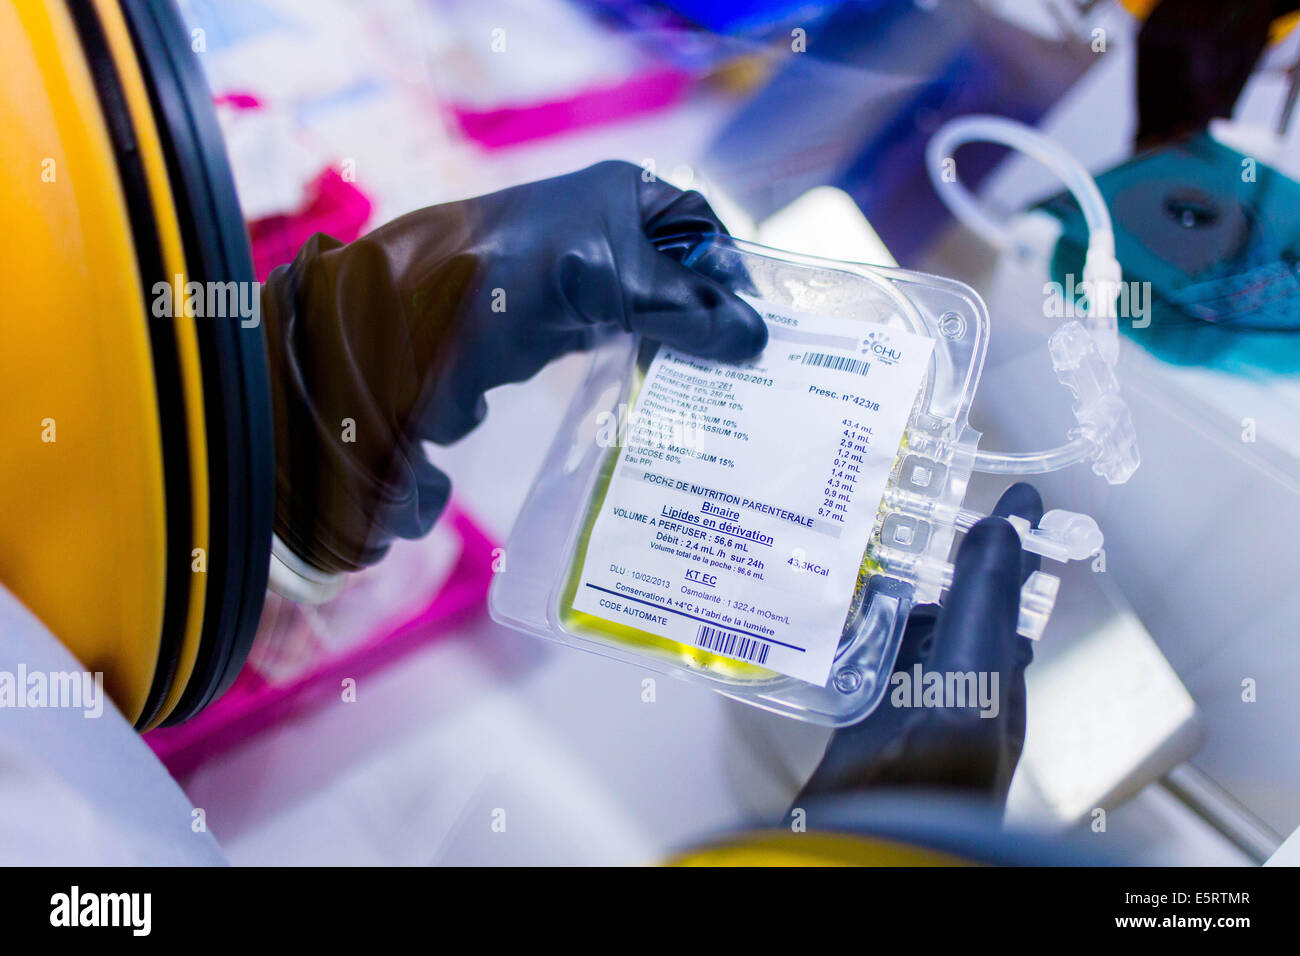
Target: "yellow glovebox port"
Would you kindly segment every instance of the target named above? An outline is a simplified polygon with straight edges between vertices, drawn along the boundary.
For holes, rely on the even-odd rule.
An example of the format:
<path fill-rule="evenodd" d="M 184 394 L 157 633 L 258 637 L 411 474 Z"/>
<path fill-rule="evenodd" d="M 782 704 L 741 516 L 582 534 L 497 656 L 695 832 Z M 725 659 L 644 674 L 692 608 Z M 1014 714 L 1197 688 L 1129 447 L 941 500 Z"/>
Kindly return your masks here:
<path fill-rule="evenodd" d="M 179 221 L 168 178 L 160 139 L 131 39 L 116 0 L 95 0 L 94 4 L 109 45 L 130 116 L 147 182 L 166 273 L 163 281 L 185 283 L 187 276 Z M 204 559 L 199 566 L 205 568 L 209 541 L 209 495 L 206 436 L 200 363 L 194 319 L 177 310 L 174 322 L 185 409 L 191 494 L 191 539 L 186 542 L 169 542 L 168 549 L 180 548 Z M 197 658 L 202 628 L 207 579 L 207 572 L 191 570 L 182 647 L 175 674 L 158 713 L 143 730 L 157 726 L 170 714 L 186 688 Z M 150 316 L 148 321 L 163 321 L 167 319 Z"/>
<path fill-rule="evenodd" d="M 0 284 L 8 297 L 2 319 L 6 347 L 0 350 L 0 376 L 6 383 L 6 400 L 0 404 L 0 442 L 5 458 L 0 474 L 0 580 L 92 671 L 104 671 L 106 688 L 129 722 L 139 718 L 158 663 L 164 595 L 165 510 L 161 440 L 149 336 L 130 222 L 110 142 L 74 24 L 62 2 L 0 3 L 0 58 L 8 70 L 0 101 L 7 128 L 0 140 L 0 168 L 6 195 L 0 219 L 10 245 L 0 261 Z"/>

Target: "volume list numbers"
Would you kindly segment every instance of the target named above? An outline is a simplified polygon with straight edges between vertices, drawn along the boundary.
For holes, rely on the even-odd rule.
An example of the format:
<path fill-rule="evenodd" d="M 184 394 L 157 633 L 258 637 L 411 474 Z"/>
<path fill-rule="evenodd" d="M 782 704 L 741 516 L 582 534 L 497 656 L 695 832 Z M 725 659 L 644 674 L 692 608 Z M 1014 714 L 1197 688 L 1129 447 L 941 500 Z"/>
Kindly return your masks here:
<path fill-rule="evenodd" d="M 839 438 L 823 489 L 823 499 L 817 513 L 819 517 L 841 524 L 846 520 L 871 441 L 872 428 L 847 418 L 842 420 Z"/>

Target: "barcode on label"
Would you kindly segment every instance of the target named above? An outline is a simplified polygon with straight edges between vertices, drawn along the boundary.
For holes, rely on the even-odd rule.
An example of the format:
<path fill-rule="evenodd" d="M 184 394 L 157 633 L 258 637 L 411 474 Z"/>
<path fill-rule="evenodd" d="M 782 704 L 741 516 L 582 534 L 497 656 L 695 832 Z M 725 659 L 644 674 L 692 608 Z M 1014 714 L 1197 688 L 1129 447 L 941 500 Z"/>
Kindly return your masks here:
<path fill-rule="evenodd" d="M 697 633 L 696 642 L 697 646 L 724 655 L 760 664 L 765 663 L 771 646 L 765 642 L 706 625 L 701 625 Z"/>
<path fill-rule="evenodd" d="M 803 364 L 835 370 L 841 370 L 864 376 L 868 373 L 870 365 L 868 361 L 851 357 L 817 352 L 805 352 L 803 358 Z"/>

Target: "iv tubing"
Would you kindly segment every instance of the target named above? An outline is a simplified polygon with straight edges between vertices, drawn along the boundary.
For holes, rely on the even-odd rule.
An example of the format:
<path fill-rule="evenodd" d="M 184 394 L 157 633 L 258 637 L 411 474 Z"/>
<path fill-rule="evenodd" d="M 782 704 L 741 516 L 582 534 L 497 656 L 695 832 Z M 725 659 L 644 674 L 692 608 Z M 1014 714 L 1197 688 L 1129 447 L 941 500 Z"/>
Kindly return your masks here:
<path fill-rule="evenodd" d="M 981 472 L 991 474 L 1026 475 L 1046 474 L 1079 463 L 1089 461 L 1095 453 L 1095 447 L 1091 441 L 1081 437 L 1055 448 L 1036 452 L 1017 453 L 981 451 L 976 453 L 974 468 Z"/>
<path fill-rule="evenodd" d="M 1115 256 L 1114 234 L 1109 212 L 1094 179 L 1085 168 L 1057 143 L 1025 125 L 997 116 L 973 115 L 947 122 L 930 138 L 925 152 L 928 172 L 938 194 L 961 222 L 999 249 L 1009 249 L 1013 243 L 1007 228 L 956 179 L 952 166 L 955 149 L 974 141 L 995 142 L 1028 155 L 1057 175 L 1076 198 L 1089 229 L 1089 242 L 1083 280 L 1108 282 L 1117 298 L 1120 272 Z M 978 451 L 973 468 L 984 473 L 1019 475 L 1043 474 L 1091 459 L 1097 447 L 1086 438 L 1076 437 L 1063 446 L 1038 452 L 1016 453 Z M 1118 336 L 1114 318 L 1114 296 L 1089 296 L 1088 312 L 1098 336 L 1098 347 L 1112 366 L 1118 351 Z"/>

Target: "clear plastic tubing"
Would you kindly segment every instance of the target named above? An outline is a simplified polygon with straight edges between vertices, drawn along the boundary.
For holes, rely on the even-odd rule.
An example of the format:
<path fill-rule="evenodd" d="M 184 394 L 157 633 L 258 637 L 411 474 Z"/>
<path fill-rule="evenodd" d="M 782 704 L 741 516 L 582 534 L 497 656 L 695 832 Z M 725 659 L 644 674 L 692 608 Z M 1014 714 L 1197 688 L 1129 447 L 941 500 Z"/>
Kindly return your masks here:
<path fill-rule="evenodd" d="M 1023 153 L 1040 163 L 1056 174 L 1077 199 L 1089 230 L 1089 254 L 1114 256 L 1114 237 L 1110 216 L 1104 200 L 1092 176 L 1075 158 L 1056 142 L 1021 123 L 990 115 L 971 115 L 948 122 L 928 141 L 926 152 L 927 168 L 937 191 L 958 219 L 998 248 L 1009 248 L 1011 244 L 1009 232 L 998 218 L 990 214 L 982 203 L 958 182 L 944 179 L 944 161 L 952 158 L 957 148 L 971 142 L 994 142 Z"/>
<path fill-rule="evenodd" d="M 1112 366 L 1118 351 L 1117 330 L 1114 326 L 1114 295 L 1118 295 L 1119 269 L 1115 256 L 1113 227 L 1107 206 L 1091 174 L 1059 144 L 1026 125 L 1000 117 L 976 114 L 948 122 L 929 139 L 926 151 L 927 168 L 936 191 L 958 219 L 998 249 L 1009 249 L 1013 242 L 1004 224 L 951 175 L 952 167 L 946 167 L 959 147 L 971 142 L 994 142 L 1026 154 L 1056 174 L 1076 198 L 1088 226 L 1089 243 L 1084 273 L 1084 281 L 1106 281 L 1112 291 L 1107 297 L 1089 296 L 1089 313 L 1105 331 L 1100 346 Z M 1091 459 L 1097 450 L 1087 438 L 1079 437 L 1061 446 L 1043 451 L 1020 453 L 977 451 L 973 468 L 984 473 L 1008 475 L 1044 474 Z"/>
<path fill-rule="evenodd" d="M 978 451 L 975 457 L 975 469 L 988 474 L 1017 475 L 1033 475 L 1050 473 L 1075 464 L 1091 460 L 1095 452 L 1095 447 L 1092 442 L 1080 437 L 1058 447 L 1041 451 L 1020 453 L 1008 452 Z"/>

